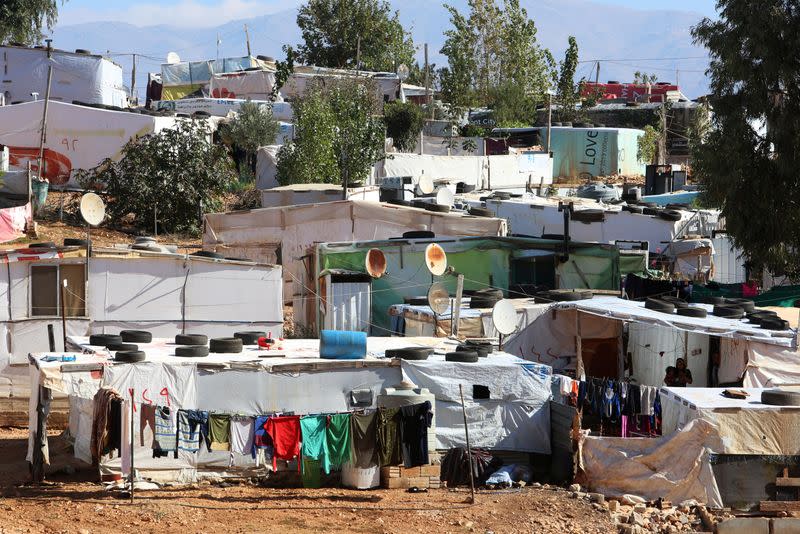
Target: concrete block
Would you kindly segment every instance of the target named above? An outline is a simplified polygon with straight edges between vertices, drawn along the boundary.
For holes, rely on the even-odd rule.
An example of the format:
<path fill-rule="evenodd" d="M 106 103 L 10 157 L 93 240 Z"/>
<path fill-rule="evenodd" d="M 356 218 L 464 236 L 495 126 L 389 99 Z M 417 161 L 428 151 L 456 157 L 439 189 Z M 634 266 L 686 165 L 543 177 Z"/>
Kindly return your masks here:
<path fill-rule="evenodd" d="M 430 477 L 405 477 L 403 478 L 389 478 L 383 482 L 384 487 L 391 489 L 404 489 L 416 486 L 420 488 L 428 488 L 430 483 Z"/>
<path fill-rule="evenodd" d="M 425 465 L 420 467 L 420 476 L 424 476 L 439 477 L 441 472 L 441 465 Z"/>
<path fill-rule="evenodd" d="M 410 468 L 402 467 L 400 469 L 400 476 L 405 478 L 412 477 L 418 477 L 422 476 L 420 467 L 419 466 Z"/>
<path fill-rule="evenodd" d="M 717 534 L 770 534 L 770 518 L 732 518 L 721 522 L 717 524 Z"/>
<path fill-rule="evenodd" d="M 772 534 L 795 534 L 800 532 L 800 518 L 772 518 Z"/>

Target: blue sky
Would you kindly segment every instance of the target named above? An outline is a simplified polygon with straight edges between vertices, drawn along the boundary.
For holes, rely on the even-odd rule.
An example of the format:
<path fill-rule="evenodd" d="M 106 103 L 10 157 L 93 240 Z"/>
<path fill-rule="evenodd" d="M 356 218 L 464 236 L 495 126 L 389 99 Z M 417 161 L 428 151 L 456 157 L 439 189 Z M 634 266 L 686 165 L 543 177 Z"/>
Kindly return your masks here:
<path fill-rule="evenodd" d="M 122 21 L 137 25 L 172 24 L 178 26 L 211 27 L 233 20 L 267 14 L 288 9 L 302 3 L 302 0 L 146 0 L 134 3 L 117 0 L 68 0 L 60 6 L 59 25 L 77 24 L 83 22 L 110 21 Z M 716 0 L 672 0 L 668 2 L 652 0 L 591 0 L 596 3 L 619 5 L 642 10 L 674 10 L 695 11 L 707 16 L 714 16 Z"/>

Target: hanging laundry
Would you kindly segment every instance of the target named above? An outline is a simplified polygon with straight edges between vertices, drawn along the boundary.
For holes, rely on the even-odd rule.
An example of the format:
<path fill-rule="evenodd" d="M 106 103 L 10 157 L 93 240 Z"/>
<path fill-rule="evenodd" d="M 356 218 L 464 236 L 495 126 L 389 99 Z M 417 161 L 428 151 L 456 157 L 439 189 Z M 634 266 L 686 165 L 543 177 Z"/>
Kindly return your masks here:
<path fill-rule="evenodd" d="M 402 453 L 404 465 L 409 468 L 429 464 L 427 430 L 430 426 L 433 418 L 430 401 L 400 408 L 401 417 L 400 434 L 402 446 Z"/>
<path fill-rule="evenodd" d="M 330 473 L 330 466 L 326 434 L 328 423 L 328 417 L 324 415 L 313 415 L 300 418 L 300 426 L 302 438 L 302 455 L 304 459 L 314 460 L 321 463 L 326 474 Z M 304 460 L 303 465 L 307 463 Z"/>
<path fill-rule="evenodd" d="M 246 416 L 236 416 L 231 417 L 230 424 L 230 449 L 232 453 L 245 454 L 249 454 L 253 446 L 254 426 L 254 418 Z"/>
<path fill-rule="evenodd" d="M 209 415 L 207 411 L 195 410 L 187 410 L 186 413 L 190 431 L 193 432 L 197 431 L 199 435 L 199 443 L 201 446 L 204 442 L 209 453 L 211 450 L 211 446 L 210 433 L 208 419 Z"/>
<path fill-rule="evenodd" d="M 177 428 L 176 437 L 178 450 L 194 453 L 199 452 L 199 425 L 192 425 L 190 422 L 188 412 L 184 410 L 178 410 L 177 415 Z"/>
<path fill-rule="evenodd" d="M 651 386 L 640 386 L 640 413 L 644 415 L 653 416 L 653 407 L 656 393 L 658 388 Z"/>
<path fill-rule="evenodd" d="M 623 412 L 627 417 L 635 416 L 641 413 L 641 389 L 639 385 L 630 384 L 628 387 L 628 391 L 625 406 Z"/>
<path fill-rule="evenodd" d="M 397 465 L 402 461 L 402 455 L 399 436 L 400 408 L 379 408 L 377 414 L 377 422 L 376 426 L 377 442 L 380 466 Z"/>
<path fill-rule="evenodd" d="M 176 434 L 177 420 L 176 411 L 168 407 L 157 406 L 155 412 L 155 432 L 152 446 L 154 458 L 165 457 L 172 452 L 177 458 L 177 445 Z"/>
<path fill-rule="evenodd" d="M 265 429 L 272 439 L 274 449 L 273 454 L 273 469 L 277 470 L 277 459 L 289 461 L 298 457 L 300 452 L 300 445 L 301 437 L 299 416 L 278 416 L 276 417 L 270 417 L 265 424 Z M 300 462 L 298 462 L 298 472 L 300 469 Z"/>
<path fill-rule="evenodd" d="M 108 387 L 104 387 L 99 389 L 93 398 L 93 418 L 90 448 L 92 456 L 93 465 L 98 466 L 101 455 L 108 454 L 111 450 L 119 449 L 119 442 L 121 419 L 121 407 L 112 409 L 112 401 L 122 401 L 121 397 L 115 389 Z"/>
<path fill-rule="evenodd" d="M 352 416 L 348 413 L 342 414 L 334 414 L 329 416 L 326 437 L 330 467 L 338 468 L 350 460 L 351 448 L 350 420 Z"/>
<path fill-rule="evenodd" d="M 209 413 L 209 435 L 211 443 L 211 451 L 230 451 L 230 426 L 231 418 L 230 414 L 213 413 Z"/>
<path fill-rule="evenodd" d="M 120 449 L 121 471 L 124 477 L 130 473 L 130 459 L 132 442 L 134 438 L 131 435 L 131 400 L 121 401 L 121 421 L 120 444 Z"/>
<path fill-rule="evenodd" d="M 251 450 L 251 454 L 256 463 L 256 467 L 267 464 L 267 458 L 272 458 L 274 449 L 272 439 L 266 430 L 265 425 L 270 416 L 256 416 L 254 424 L 254 428 L 253 445 Z"/>
<path fill-rule="evenodd" d="M 377 429 L 377 419 L 376 412 L 372 412 L 367 414 L 353 414 L 351 418 L 352 451 L 354 467 L 364 469 L 372 467 L 376 465 L 378 460 L 377 455 L 376 439 Z"/>
<path fill-rule="evenodd" d="M 149 426 L 154 437 L 156 431 L 155 424 L 155 419 L 156 405 L 142 404 L 140 406 L 139 437 L 140 437 L 140 446 L 145 448 L 145 431 Z"/>

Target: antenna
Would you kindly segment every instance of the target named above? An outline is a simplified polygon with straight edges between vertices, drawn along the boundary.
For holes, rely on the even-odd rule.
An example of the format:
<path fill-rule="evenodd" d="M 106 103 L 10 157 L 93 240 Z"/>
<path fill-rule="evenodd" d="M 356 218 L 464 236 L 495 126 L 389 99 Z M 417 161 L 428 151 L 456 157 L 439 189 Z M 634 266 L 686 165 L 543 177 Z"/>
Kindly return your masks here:
<path fill-rule="evenodd" d="M 436 190 L 435 198 L 436 204 L 444 206 L 452 206 L 454 201 L 454 194 L 446 187 L 442 186 Z"/>
<path fill-rule="evenodd" d="M 426 195 L 432 193 L 434 190 L 434 185 L 432 180 L 430 177 L 423 174 L 418 180 L 417 187 L 422 194 Z"/>
<path fill-rule="evenodd" d="M 510 299 L 502 299 L 496 303 L 492 309 L 491 316 L 492 324 L 499 334 L 499 346 L 502 350 L 502 336 L 510 334 L 517 330 L 518 322 L 516 309 Z"/>
<path fill-rule="evenodd" d="M 180 56 L 175 52 L 169 52 L 166 57 L 166 63 L 169 64 L 177 64 L 181 62 Z"/>
<path fill-rule="evenodd" d="M 401 82 L 408 78 L 410 72 L 408 67 L 405 64 L 401 63 L 397 68 L 396 72 Z"/>
<path fill-rule="evenodd" d="M 385 255 L 380 249 L 373 248 L 368 251 L 365 260 L 367 273 L 373 278 L 379 278 L 385 274 L 387 267 L 387 263 Z"/>
<path fill-rule="evenodd" d="M 87 193 L 82 196 L 80 204 L 80 213 L 83 219 L 88 225 L 95 226 L 99 225 L 103 220 L 105 216 L 105 205 L 100 196 L 94 193 Z"/>
<path fill-rule="evenodd" d="M 447 257 L 443 248 L 439 245 L 435 243 L 430 243 L 425 250 L 425 261 L 426 267 L 432 275 L 437 276 L 444 274 L 447 268 Z"/>
<path fill-rule="evenodd" d="M 446 288 L 442 282 L 434 282 L 430 287 L 427 294 L 428 303 L 433 312 L 438 315 L 445 313 L 450 306 L 450 295 Z"/>

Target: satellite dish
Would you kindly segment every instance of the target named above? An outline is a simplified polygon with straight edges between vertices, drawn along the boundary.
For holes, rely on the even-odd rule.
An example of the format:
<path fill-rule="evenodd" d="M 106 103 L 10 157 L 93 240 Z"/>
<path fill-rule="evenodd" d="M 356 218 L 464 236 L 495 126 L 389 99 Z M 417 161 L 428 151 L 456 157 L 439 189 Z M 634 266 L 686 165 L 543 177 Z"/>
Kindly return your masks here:
<path fill-rule="evenodd" d="M 436 243 L 432 243 L 427 246 L 425 252 L 425 264 L 430 273 L 436 276 L 441 276 L 447 270 L 447 259 L 446 254 L 442 247 Z"/>
<path fill-rule="evenodd" d="M 454 201 L 454 195 L 448 188 L 443 186 L 437 189 L 435 198 L 436 204 L 444 206 L 452 206 Z"/>
<path fill-rule="evenodd" d="M 96 226 L 103 222 L 105 215 L 105 205 L 100 196 L 94 193 L 87 193 L 82 196 L 80 204 L 80 213 L 85 222 L 91 225 Z"/>
<path fill-rule="evenodd" d="M 408 67 L 404 64 L 400 64 L 397 69 L 397 73 L 398 77 L 401 81 L 403 81 L 408 78 L 410 72 Z"/>
<path fill-rule="evenodd" d="M 435 314 L 440 315 L 446 312 L 450 306 L 450 295 L 443 283 L 439 282 L 435 282 L 430 287 L 427 294 L 428 303 L 430 307 Z"/>
<path fill-rule="evenodd" d="M 380 249 L 372 248 L 367 253 L 365 261 L 367 273 L 373 278 L 380 278 L 385 272 L 387 267 L 387 263 L 385 255 Z"/>
<path fill-rule="evenodd" d="M 175 52 L 169 52 L 166 57 L 166 62 L 169 64 L 177 64 L 181 62 L 180 56 Z"/>
<path fill-rule="evenodd" d="M 432 179 L 428 176 L 422 175 L 418 181 L 417 186 L 421 193 L 425 195 L 432 193 L 434 190 L 434 185 Z"/>
<path fill-rule="evenodd" d="M 508 299 L 502 299 L 495 304 L 492 310 L 491 317 L 493 325 L 498 332 L 503 335 L 507 335 L 516 331 L 518 322 L 517 313 L 512 301 Z"/>

